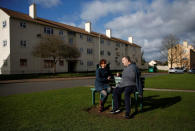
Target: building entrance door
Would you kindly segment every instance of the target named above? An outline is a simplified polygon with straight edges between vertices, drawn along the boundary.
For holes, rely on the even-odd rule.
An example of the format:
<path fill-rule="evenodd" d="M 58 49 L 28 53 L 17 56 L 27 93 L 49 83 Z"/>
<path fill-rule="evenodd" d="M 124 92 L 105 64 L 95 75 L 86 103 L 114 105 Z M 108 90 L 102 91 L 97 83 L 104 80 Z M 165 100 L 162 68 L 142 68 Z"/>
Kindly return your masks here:
<path fill-rule="evenodd" d="M 78 62 L 74 61 L 68 61 L 68 71 L 69 73 L 76 72 L 76 63 Z"/>

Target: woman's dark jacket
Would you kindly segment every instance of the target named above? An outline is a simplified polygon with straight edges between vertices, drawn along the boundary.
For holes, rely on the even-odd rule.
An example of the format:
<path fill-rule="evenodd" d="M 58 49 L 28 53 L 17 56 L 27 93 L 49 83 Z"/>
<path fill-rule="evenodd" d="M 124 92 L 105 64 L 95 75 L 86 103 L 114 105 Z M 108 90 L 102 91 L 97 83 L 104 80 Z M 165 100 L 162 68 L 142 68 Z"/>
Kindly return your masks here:
<path fill-rule="evenodd" d="M 108 76 L 110 76 L 110 72 L 108 68 L 97 68 L 96 71 L 96 76 L 95 85 L 95 89 L 98 91 L 102 91 L 100 90 L 105 89 L 109 87 L 108 82 L 109 84 Z"/>

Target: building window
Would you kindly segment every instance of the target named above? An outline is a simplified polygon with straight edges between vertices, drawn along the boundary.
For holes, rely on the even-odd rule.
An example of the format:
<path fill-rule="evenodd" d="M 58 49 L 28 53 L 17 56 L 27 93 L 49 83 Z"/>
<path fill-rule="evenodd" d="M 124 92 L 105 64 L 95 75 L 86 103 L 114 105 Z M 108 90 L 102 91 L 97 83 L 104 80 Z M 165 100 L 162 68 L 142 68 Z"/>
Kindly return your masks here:
<path fill-rule="evenodd" d="M 80 48 L 80 52 L 83 52 L 83 48 Z"/>
<path fill-rule="evenodd" d="M 20 43 L 21 48 L 22 47 L 26 47 L 26 41 L 25 40 L 21 40 Z"/>
<path fill-rule="evenodd" d="M 53 28 L 48 27 L 44 27 L 44 33 L 49 34 L 53 34 Z"/>
<path fill-rule="evenodd" d="M 93 61 L 87 61 L 87 66 L 93 66 Z"/>
<path fill-rule="evenodd" d="M 59 32 L 59 36 L 60 34 L 62 36 L 64 33 L 61 29 Z"/>
<path fill-rule="evenodd" d="M 64 60 L 60 60 L 59 63 L 60 66 L 64 66 Z"/>
<path fill-rule="evenodd" d="M 76 36 L 76 32 L 72 31 L 68 31 L 68 33 L 69 35 Z"/>
<path fill-rule="evenodd" d="M 116 52 L 116 56 L 120 56 L 120 52 Z"/>
<path fill-rule="evenodd" d="M 102 38 L 100 41 L 101 44 L 104 44 L 104 40 Z"/>
<path fill-rule="evenodd" d="M 54 65 L 54 61 L 52 60 L 44 60 L 44 68 L 53 68 Z"/>
<path fill-rule="evenodd" d="M 92 42 L 93 40 L 91 36 L 87 36 L 87 40 L 88 42 Z"/>
<path fill-rule="evenodd" d="M 69 44 L 73 44 L 73 38 L 69 38 Z"/>
<path fill-rule="evenodd" d="M 80 33 L 80 38 L 83 39 L 83 35 L 81 34 Z"/>
<path fill-rule="evenodd" d="M 87 48 L 87 54 L 92 54 L 93 52 L 93 50 L 89 48 Z"/>
<path fill-rule="evenodd" d="M 108 40 L 107 45 L 110 46 L 110 41 L 109 42 Z"/>
<path fill-rule="evenodd" d="M 2 24 L 3 28 L 7 27 L 6 26 L 6 21 L 3 21 Z"/>
<path fill-rule="evenodd" d="M 20 22 L 20 27 L 22 28 L 26 28 L 26 23 L 24 22 Z"/>
<path fill-rule="evenodd" d="M 110 56 L 111 56 L 111 52 L 109 51 L 107 51 L 107 55 Z"/>
<path fill-rule="evenodd" d="M 84 65 L 84 63 L 81 59 L 80 61 L 80 65 Z"/>
<path fill-rule="evenodd" d="M 4 60 L 4 62 L 3 66 L 6 67 L 8 66 L 8 60 Z"/>
<path fill-rule="evenodd" d="M 119 47 L 120 47 L 120 43 L 116 43 L 116 46 Z"/>
<path fill-rule="evenodd" d="M 4 40 L 3 43 L 3 47 L 7 46 L 7 40 Z"/>
<path fill-rule="evenodd" d="M 25 67 L 27 66 L 27 59 L 20 59 L 20 66 Z"/>
<path fill-rule="evenodd" d="M 104 55 L 104 50 L 101 50 L 100 53 L 102 55 Z"/>

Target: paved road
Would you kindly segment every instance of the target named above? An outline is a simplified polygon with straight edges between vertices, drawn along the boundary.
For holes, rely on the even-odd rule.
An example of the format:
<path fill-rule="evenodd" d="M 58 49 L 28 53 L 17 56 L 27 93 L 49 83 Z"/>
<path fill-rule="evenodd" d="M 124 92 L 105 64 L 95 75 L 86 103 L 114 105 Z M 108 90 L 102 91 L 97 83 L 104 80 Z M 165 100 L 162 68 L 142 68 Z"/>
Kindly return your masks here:
<path fill-rule="evenodd" d="M 16 94 L 29 93 L 34 92 L 38 92 L 42 91 L 58 89 L 63 88 L 69 88 L 81 86 L 90 86 L 94 85 L 95 78 L 93 77 L 89 77 L 85 78 L 71 78 L 73 79 L 67 78 L 49 79 L 40 79 L 22 80 L 2 81 L 0 81 L 0 96 L 6 96 Z M 158 75 L 163 75 L 165 74 L 161 74 L 155 73 L 157 74 L 145 74 L 144 77 L 150 77 Z"/>
<path fill-rule="evenodd" d="M 85 79 L 72 79 L 58 80 L 40 81 L 27 82 L 19 83 L 12 83 L 0 84 L 0 96 L 6 96 L 16 94 L 29 93 L 33 92 L 37 92 L 49 90 L 64 88 L 69 88 L 81 86 L 86 86 L 93 85 L 95 79 L 93 78 L 89 78 Z"/>

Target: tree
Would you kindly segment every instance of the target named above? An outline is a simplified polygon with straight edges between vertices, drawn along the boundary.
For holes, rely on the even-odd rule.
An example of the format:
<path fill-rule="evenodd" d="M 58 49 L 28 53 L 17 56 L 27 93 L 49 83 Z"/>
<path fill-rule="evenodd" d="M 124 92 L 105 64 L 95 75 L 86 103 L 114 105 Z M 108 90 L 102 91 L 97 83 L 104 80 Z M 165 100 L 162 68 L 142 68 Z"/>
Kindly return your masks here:
<path fill-rule="evenodd" d="M 195 49 L 195 40 L 193 40 L 192 43 L 193 48 Z"/>
<path fill-rule="evenodd" d="M 179 38 L 178 38 L 174 35 L 170 34 L 166 36 L 165 36 L 162 41 L 160 49 L 161 51 L 161 59 L 165 60 L 169 61 L 168 62 L 171 66 L 172 69 L 173 64 L 175 61 L 176 60 L 175 55 L 174 48 L 172 47 L 175 47 L 178 43 L 179 45 Z"/>
<path fill-rule="evenodd" d="M 143 66 L 146 62 L 143 56 L 144 56 L 144 51 L 142 51 L 141 54 L 141 63 Z"/>
<path fill-rule="evenodd" d="M 172 51 L 174 55 L 174 62 L 173 63 L 177 65 L 179 67 L 184 67 L 184 66 L 186 63 L 185 58 L 184 60 L 185 56 L 185 55 L 183 47 L 181 44 L 178 44 L 172 48 Z M 169 51 L 170 53 L 170 48 Z"/>
<path fill-rule="evenodd" d="M 57 62 L 61 60 L 62 59 L 67 59 L 78 58 L 80 56 L 80 52 L 79 51 L 76 47 L 66 44 L 65 44 L 63 40 L 56 36 L 52 36 L 44 38 L 34 47 L 32 54 L 37 57 L 43 58 L 47 58 L 52 59 L 53 62 L 52 62 L 54 73 L 56 73 L 56 66 Z"/>

